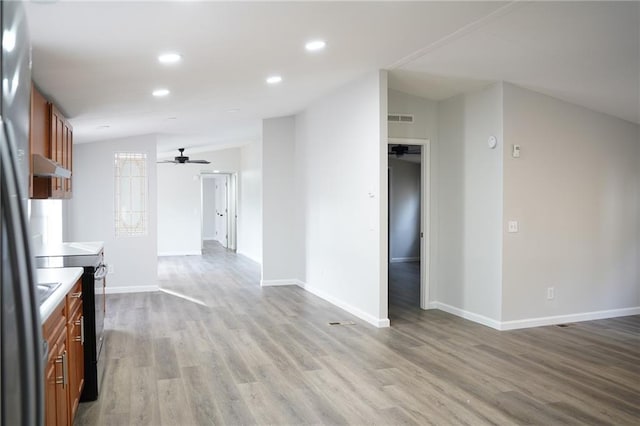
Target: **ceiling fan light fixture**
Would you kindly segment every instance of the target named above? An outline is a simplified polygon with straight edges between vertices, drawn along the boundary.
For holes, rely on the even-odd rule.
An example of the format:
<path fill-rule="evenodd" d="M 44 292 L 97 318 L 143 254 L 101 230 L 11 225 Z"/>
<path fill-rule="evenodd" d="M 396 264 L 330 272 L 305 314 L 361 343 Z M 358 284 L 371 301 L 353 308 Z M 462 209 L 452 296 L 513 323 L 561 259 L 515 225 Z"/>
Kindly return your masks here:
<path fill-rule="evenodd" d="M 159 161 L 156 163 L 164 163 L 183 164 L 187 163 L 196 164 L 210 164 L 210 161 L 206 160 L 190 160 L 190 158 L 189 157 L 184 155 L 184 152 L 185 148 L 179 148 L 178 151 L 179 151 L 179 155 L 175 157 L 174 156 L 174 160 L 169 160 Z"/>

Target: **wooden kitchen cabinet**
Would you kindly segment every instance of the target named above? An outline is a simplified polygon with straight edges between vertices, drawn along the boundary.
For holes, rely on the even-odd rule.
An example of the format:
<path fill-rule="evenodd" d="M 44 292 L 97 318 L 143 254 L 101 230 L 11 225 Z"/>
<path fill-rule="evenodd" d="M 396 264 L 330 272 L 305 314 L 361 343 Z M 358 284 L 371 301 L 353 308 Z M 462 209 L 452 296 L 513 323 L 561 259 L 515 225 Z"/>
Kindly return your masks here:
<path fill-rule="evenodd" d="M 32 85 L 30 122 L 30 144 L 31 154 L 39 154 L 58 163 L 67 169 L 72 171 L 73 135 L 72 126 L 55 105 L 45 98 L 35 85 Z M 67 199 L 72 197 L 72 179 L 68 178 L 33 176 L 33 156 L 31 162 L 30 184 L 29 191 L 30 198 L 39 199 Z"/>
<path fill-rule="evenodd" d="M 74 418 L 77 411 L 84 383 L 84 328 L 83 319 L 82 286 L 80 280 L 66 296 L 67 306 L 67 310 L 69 313 L 67 325 L 67 333 L 69 360 L 69 412 L 72 420 Z"/>
<path fill-rule="evenodd" d="M 49 346 L 49 352 L 47 362 L 45 366 L 45 426 L 69 426 L 73 424 L 73 420 L 78 408 L 80 397 L 84 384 L 84 334 L 82 302 L 82 285 L 79 279 L 72 289 L 45 322 L 43 326 L 43 335 Z"/>
<path fill-rule="evenodd" d="M 70 422 L 69 412 L 68 371 L 67 345 L 66 312 L 65 302 L 63 300 L 44 324 L 43 329 L 43 335 L 49 346 L 49 353 L 47 363 L 45 367 L 46 376 L 45 380 L 45 425 L 50 426 L 68 426 Z"/>

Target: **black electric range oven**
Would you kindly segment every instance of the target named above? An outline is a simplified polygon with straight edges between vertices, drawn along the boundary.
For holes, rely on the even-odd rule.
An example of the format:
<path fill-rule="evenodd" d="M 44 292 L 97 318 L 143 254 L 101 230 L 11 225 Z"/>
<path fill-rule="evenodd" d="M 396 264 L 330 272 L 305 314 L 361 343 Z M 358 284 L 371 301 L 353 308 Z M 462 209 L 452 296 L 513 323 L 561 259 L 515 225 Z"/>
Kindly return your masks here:
<path fill-rule="evenodd" d="M 85 336 L 84 353 L 85 381 L 84 387 L 80 401 L 93 401 L 97 399 L 104 372 L 104 364 L 105 360 L 104 353 L 105 349 L 104 318 L 106 310 L 106 303 L 105 298 L 107 267 L 104 262 L 103 249 L 98 254 L 82 255 L 42 256 L 36 256 L 36 268 L 80 267 L 84 269 L 82 277 L 83 303 L 83 312 Z"/>

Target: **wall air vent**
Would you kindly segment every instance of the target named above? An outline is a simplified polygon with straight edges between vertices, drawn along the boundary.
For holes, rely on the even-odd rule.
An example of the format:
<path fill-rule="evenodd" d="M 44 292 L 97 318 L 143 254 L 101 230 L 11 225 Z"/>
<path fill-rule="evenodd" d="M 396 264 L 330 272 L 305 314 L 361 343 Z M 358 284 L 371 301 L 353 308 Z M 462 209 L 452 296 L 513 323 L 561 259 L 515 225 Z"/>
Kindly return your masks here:
<path fill-rule="evenodd" d="M 388 114 L 388 122 L 391 123 L 396 123 L 413 124 L 414 120 L 414 116 L 411 114 L 407 114 L 392 113 Z"/>

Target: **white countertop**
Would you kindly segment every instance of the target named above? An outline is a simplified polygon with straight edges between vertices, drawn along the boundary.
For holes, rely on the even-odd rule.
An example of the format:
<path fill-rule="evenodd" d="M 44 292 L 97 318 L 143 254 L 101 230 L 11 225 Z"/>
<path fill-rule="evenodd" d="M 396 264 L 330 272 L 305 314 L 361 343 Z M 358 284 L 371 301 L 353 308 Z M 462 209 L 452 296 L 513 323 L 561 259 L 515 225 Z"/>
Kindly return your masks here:
<path fill-rule="evenodd" d="M 44 245 L 33 247 L 34 255 L 38 257 L 76 256 L 89 255 L 98 255 L 105 245 L 101 240 L 96 242 L 68 242 L 57 244 Z"/>
<path fill-rule="evenodd" d="M 37 283 L 45 283 L 60 282 L 61 284 L 45 301 L 40 307 L 40 313 L 42 324 L 47 319 L 82 275 L 83 273 L 83 268 L 77 267 L 72 268 L 58 268 L 36 269 L 36 275 Z"/>

